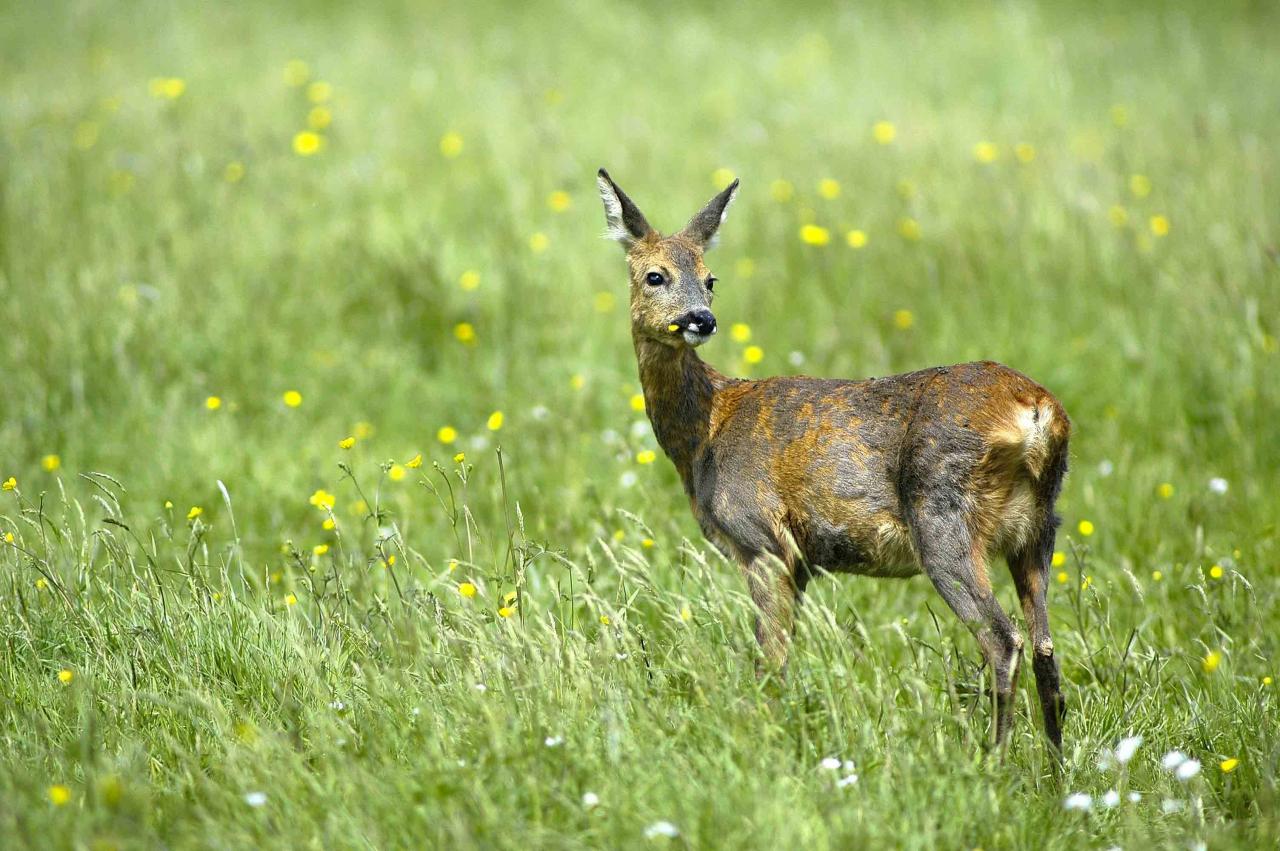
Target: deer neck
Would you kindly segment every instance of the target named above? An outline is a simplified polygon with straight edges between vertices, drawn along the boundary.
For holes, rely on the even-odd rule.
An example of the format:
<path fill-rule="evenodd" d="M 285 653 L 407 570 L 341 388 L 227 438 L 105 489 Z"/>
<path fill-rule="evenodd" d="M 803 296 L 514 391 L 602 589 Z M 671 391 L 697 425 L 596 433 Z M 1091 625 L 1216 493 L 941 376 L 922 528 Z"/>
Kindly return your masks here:
<path fill-rule="evenodd" d="M 688 492 L 692 493 L 692 470 L 694 458 L 708 439 L 715 395 L 729 380 L 700 359 L 692 348 L 670 346 L 639 335 L 634 335 L 635 348 L 647 413 L 659 444 L 676 467 Z"/>

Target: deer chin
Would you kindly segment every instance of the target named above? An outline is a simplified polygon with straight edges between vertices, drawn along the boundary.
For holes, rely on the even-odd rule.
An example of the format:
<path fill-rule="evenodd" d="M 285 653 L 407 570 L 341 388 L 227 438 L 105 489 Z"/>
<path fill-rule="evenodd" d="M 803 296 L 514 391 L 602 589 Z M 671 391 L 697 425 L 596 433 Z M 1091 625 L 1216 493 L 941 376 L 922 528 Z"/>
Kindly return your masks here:
<path fill-rule="evenodd" d="M 706 334 L 686 329 L 681 332 L 681 336 L 688 346 L 695 348 L 706 342 L 711 338 L 712 334 Z"/>

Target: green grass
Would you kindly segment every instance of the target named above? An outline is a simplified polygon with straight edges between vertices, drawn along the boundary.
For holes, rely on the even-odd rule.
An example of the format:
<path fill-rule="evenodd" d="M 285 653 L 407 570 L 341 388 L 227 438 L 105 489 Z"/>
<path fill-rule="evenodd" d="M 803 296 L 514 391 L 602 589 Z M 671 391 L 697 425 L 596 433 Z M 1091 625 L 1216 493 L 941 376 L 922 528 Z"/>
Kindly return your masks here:
<path fill-rule="evenodd" d="M 17 847 L 979 847 L 1265 847 L 1279 840 L 1276 668 L 1280 494 L 1280 275 L 1277 271 L 1278 14 L 1270 4 L 1136 4 L 1122 10 L 1013 3 L 798 9 L 757 2 L 729 8 L 555 3 L 522 11 L 468 4 L 219 8 L 87 3 L 0 9 L 0 478 L 18 483 L 0 496 L 0 618 L 0 835 Z M 700 539 L 671 465 L 634 462 L 654 439 L 629 399 L 637 390 L 619 249 L 605 242 L 593 171 L 604 164 L 660 227 L 676 228 L 714 192 L 717 168 L 744 182 L 713 255 L 721 323 L 747 322 L 765 358 L 750 368 L 728 333 L 702 351 L 726 372 L 869 376 L 979 358 L 998 359 L 1033 376 L 1060 396 L 1076 423 L 1051 612 L 1070 705 L 1063 770 L 1053 771 L 1026 672 L 1008 758 L 989 757 L 977 648 L 924 580 L 819 582 L 806 604 L 787 681 L 756 682 L 750 606 L 736 572 Z M 333 88 L 323 150 L 305 158 L 292 151 L 312 104 L 282 76 L 295 57 Z M 1114 789 L 1143 799 L 1081 814 L 1063 808 L 1067 794 Z M 1133 733 L 1146 740 L 1125 770 L 1098 768 L 1097 753 Z M 1174 747 L 1202 761 L 1202 774 L 1183 784 L 1159 764 Z M 859 782 L 841 788 L 821 759 L 854 760 Z M 336 495 L 334 531 L 308 498 L 320 488 Z M 829 246 L 805 246 L 797 232 L 810 221 L 831 230 Z M 152 96 L 153 78 L 181 78 L 180 97 Z M 662 819 L 679 828 L 676 840 L 644 837 Z M 360 422 L 373 429 L 346 452 L 337 446 Z M 871 135 L 880 119 L 898 131 L 888 146 Z M 496 615 L 509 591 L 520 594 L 513 618 Z M 441 155 L 445 134 L 462 137 L 459 156 Z M 851 227 L 869 234 L 860 251 L 844 244 Z M 994 163 L 975 160 L 981 141 L 998 146 Z M 840 181 L 834 200 L 816 192 L 821 178 Z M 568 211 L 548 208 L 555 190 L 570 193 Z M 793 198 L 774 200 L 773 181 L 790 181 Z"/>

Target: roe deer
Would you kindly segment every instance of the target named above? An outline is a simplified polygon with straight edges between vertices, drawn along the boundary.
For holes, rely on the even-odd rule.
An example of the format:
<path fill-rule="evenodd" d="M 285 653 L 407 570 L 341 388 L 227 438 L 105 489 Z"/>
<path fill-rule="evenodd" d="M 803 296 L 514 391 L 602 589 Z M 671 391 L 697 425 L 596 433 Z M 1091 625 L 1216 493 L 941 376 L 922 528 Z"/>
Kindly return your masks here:
<path fill-rule="evenodd" d="M 791 640 L 794 612 L 809 579 L 820 570 L 886 577 L 926 574 L 947 604 L 974 633 L 992 673 L 994 742 L 1006 742 L 1024 639 L 997 602 L 987 562 L 998 553 L 1007 559 L 1031 634 L 1034 670 L 1047 737 L 1060 752 L 1064 706 L 1046 608 L 1047 577 L 1058 521 L 1053 509 L 1067 468 L 1069 418 L 1052 393 L 1018 372 L 994 362 L 971 363 L 861 381 L 789 377 L 744 380 L 725 376 L 701 360 L 694 351 L 717 331 L 710 308 L 715 280 L 703 261 L 739 185 L 736 179 L 681 230 L 667 237 L 655 232 L 634 203 L 601 168 L 597 178 L 607 217 L 607 236 L 624 244 L 629 267 L 631 328 L 646 407 L 657 441 L 677 468 L 704 536 L 741 567 L 757 610 L 756 636 L 767 664 L 783 669 Z"/>

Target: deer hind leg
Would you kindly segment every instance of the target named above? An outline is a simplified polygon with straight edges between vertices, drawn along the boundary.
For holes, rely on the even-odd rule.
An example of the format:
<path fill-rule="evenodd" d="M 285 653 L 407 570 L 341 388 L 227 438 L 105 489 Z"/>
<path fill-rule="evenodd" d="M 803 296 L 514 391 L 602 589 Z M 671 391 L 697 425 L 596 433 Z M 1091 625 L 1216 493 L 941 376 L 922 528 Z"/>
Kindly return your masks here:
<path fill-rule="evenodd" d="M 974 540 L 963 518 L 957 512 L 930 512 L 926 510 L 917 516 L 915 532 L 923 569 L 945 601 L 976 637 L 992 675 L 993 720 L 992 740 L 995 745 L 1003 745 L 1010 730 L 1014 703 L 1013 696 L 1019 671 L 1024 640 L 997 601 L 989 582 L 984 547 Z"/>
<path fill-rule="evenodd" d="M 1065 704 L 1060 685 L 1060 675 L 1050 631 L 1047 607 L 1047 582 L 1054 541 L 1054 523 L 1049 523 L 1038 541 L 1034 542 L 1021 551 L 1010 555 L 1008 560 L 1031 636 L 1033 668 L 1044 720 L 1045 731 L 1054 748 L 1060 752 L 1062 741 L 1061 727 L 1065 711 Z"/>
<path fill-rule="evenodd" d="M 749 592 L 757 609 L 755 632 L 763 657 L 763 665 L 757 668 L 760 675 L 769 670 L 784 674 L 794 629 L 795 614 L 803 592 L 804 580 L 797 576 L 791 564 L 772 554 L 763 553 L 739 560 L 748 585 Z"/>

